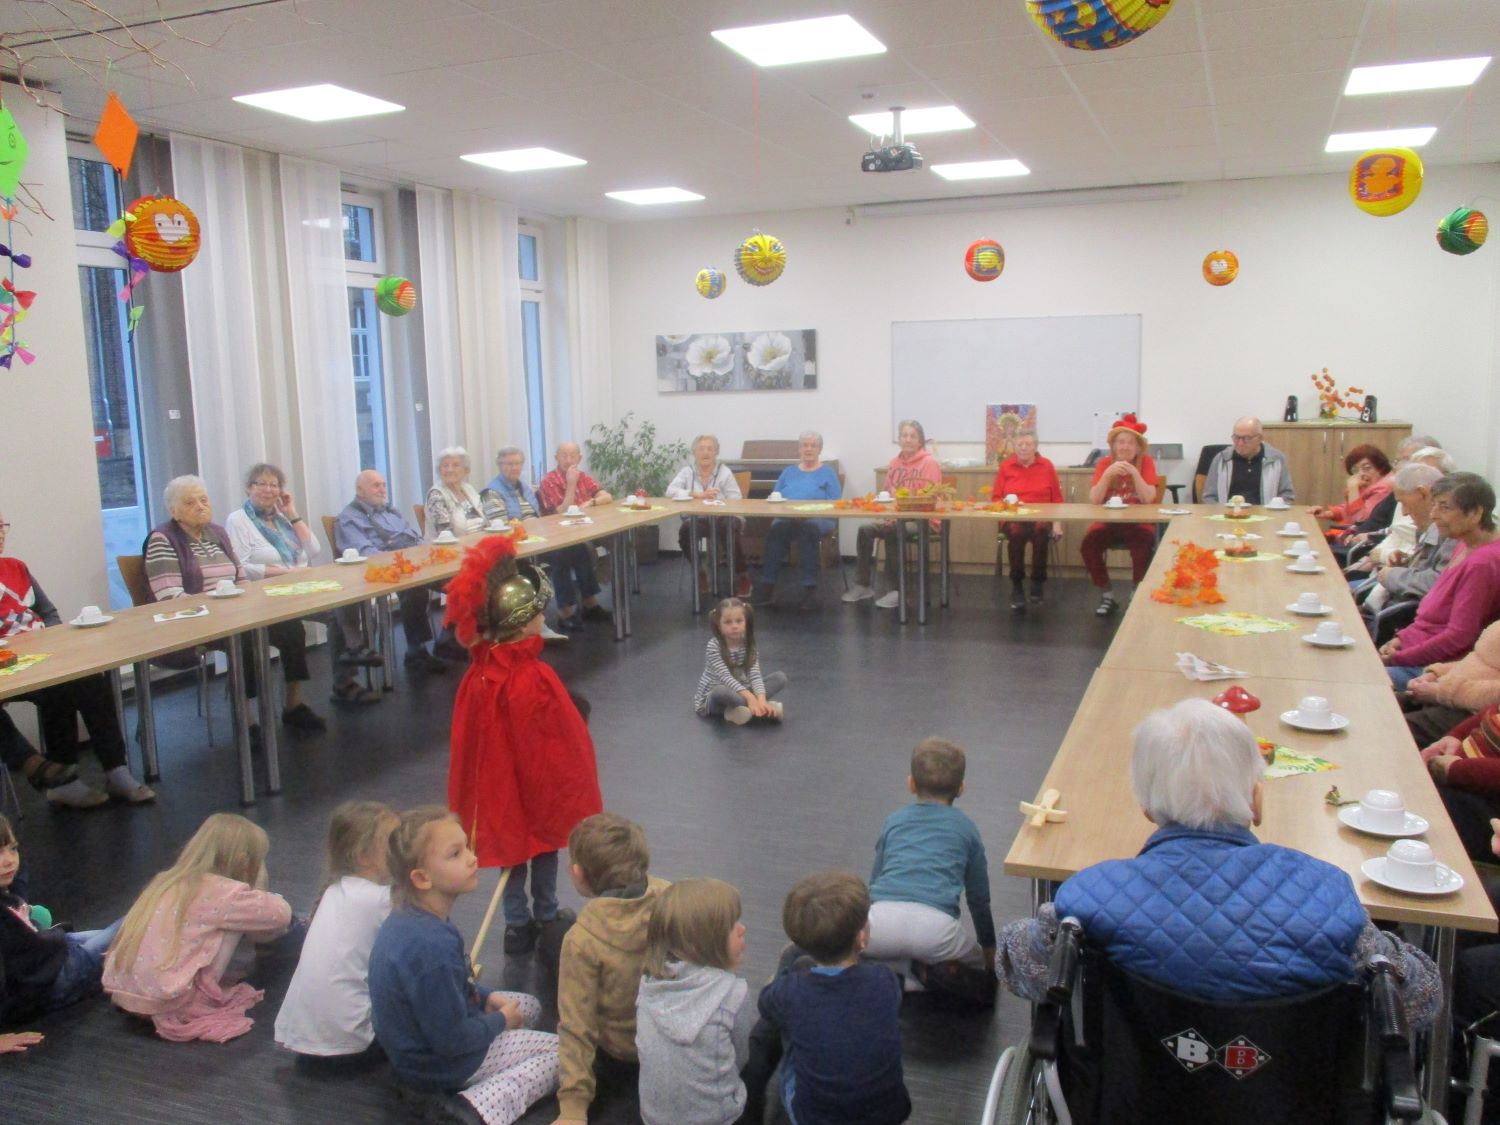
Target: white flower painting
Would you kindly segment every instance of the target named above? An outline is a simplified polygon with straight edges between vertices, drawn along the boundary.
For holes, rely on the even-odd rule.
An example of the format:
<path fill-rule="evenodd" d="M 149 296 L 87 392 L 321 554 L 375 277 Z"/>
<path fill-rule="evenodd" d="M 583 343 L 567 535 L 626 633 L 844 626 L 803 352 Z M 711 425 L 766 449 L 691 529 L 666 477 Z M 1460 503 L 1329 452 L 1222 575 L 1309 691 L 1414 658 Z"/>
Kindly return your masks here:
<path fill-rule="evenodd" d="M 817 385 L 816 332 L 807 330 L 661 335 L 656 338 L 658 388 L 661 393 L 778 390 L 815 390 Z"/>

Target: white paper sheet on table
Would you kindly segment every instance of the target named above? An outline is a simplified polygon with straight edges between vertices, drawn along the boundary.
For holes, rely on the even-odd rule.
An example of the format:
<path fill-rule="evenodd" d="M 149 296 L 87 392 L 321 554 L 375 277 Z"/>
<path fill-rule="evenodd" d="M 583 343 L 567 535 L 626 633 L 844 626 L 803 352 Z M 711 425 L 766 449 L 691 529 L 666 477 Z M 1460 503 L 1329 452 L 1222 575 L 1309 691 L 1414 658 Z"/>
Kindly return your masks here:
<path fill-rule="evenodd" d="M 1177 653 L 1177 666 L 1184 676 L 1190 680 L 1203 682 L 1242 677 L 1247 673 L 1202 658 L 1190 653 Z"/>
<path fill-rule="evenodd" d="M 1216 533 L 1216 537 L 1220 539 L 1227 540 L 1245 539 L 1246 540 L 1258 540 L 1263 537 L 1255 533 L 1246 532 L 1241 534 L 1229 533 Z"/>
<path fill-rule="evenodd" d="M 195 608 L 183 610 L 168 614 L 159 613 L 154 615 L 154 621 L 158 623 L 165 623 L 182 619 L 189 619 L 208 615 L 209 611 L 206 606 L 201 605 Z"/>

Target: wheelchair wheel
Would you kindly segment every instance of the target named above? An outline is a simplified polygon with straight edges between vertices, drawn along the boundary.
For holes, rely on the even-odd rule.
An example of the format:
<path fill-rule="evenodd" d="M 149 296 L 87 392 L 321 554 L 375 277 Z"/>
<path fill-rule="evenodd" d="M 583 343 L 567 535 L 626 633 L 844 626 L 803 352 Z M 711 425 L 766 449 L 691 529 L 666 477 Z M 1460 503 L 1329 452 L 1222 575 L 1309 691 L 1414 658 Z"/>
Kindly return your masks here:
<path fill-rule="evenodd" d="M 1016 1047 L 1002 1079 L 994 1121 L 995 1125 L 1052 1125 L 1059 1120 L 1054 1113 L 1045 1078 L 1046 1064 L 1032 1055 L 1029 1046 Z"/>

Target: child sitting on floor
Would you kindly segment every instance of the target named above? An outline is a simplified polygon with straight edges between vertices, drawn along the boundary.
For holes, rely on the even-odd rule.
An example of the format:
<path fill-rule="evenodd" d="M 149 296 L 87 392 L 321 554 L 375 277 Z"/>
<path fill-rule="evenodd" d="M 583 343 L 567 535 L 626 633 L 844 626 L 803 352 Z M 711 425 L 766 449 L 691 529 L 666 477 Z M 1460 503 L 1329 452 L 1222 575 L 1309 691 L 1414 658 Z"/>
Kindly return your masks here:
<path fill-rule="evenodd" d="M 739 1073 L 746 1063 L 754 1006 L 747 1003 L 748 984 L 734 973 L 744 959 L 745 925 L 740 921 L 741 899 L 735 887 L 714 879 L 687 879 L 663 890 L 649 924 L 644 973 L 638 992 L 636 1039 L 640 1062 L 640 1114 L 646 1125 L 733 1125 L 745 1108 L 746 1090 Z"/>
<path fill-rule="evenodd" d="M 543 610 L 552 594 L 544 569 L 517 559 L 513 539 L 493 535 L 466 551 L 459 572 L 447 587 L 448 605 L 445 621 L 471 650 L 471 660 L 454 702 L 447 801 L 466 830 L 481 866 L 510 868 L 502 899 L 505 924 L 504 951 L 510 957 L 530 953 L 540 939 L 554 957 L 563 931 L 573 920 L 572 911 L 560 910 L 556 893 L 558 852 L 578 822 L 602 809 L 593 744 L 583 715 L 551 667 L 541 661 Z M 529 874 L 532 904 L 526 899 Z"/>
<path fill-rule="evenodd" d="M 591 1104 L 618 1097 L 635 1102 L 639 1077 L 636 1040 L 636 1004 L 652 913 L 666 882 L 648 875 L 649 853 L 643 829 L 622 816 L 603 812 L 585 819 L 573 830 L 568 843 L 571 874 L 576 890 L 588 900 L 562 942 L 558 997 L 561 1074 L 558 1122 L 586 1122 Z"/>
<path fill-rule="evenodd" d="M 711 636 L 707 646 L 705 668 L 700 678 L 694 700 L 694 708 L 700 716 L 721 716 L 727 722 L 742 726 L 753 718 L 782 719 L 784 704 L 770 699 L 786 686 L 787 678 L 781 671 L 762 677 L 754 633 L 754 612 L 748 602 L 732 596 L 723 600 L 710 613 Z"/>
<path fill-rule="evenodd" d="M 917 800 L 887 817 L 877 844 L 870 884 L 870 935 L 865 957 L 889 963 L 899 973 L 913 972 L 915 979 L 908 987 L 926 986 L 981 1003 L 993 1003 L 997 985 L 994 975 L 995 935 L 985 848 L 976 824 L 952 804 L 965 790 L 966 757 L 962 748 L 941 738 L 927 737 L 913 750 L 906 785 Z M 976 937 L 970 937 L 961 924 L 960 897 L 966 895 Z"/>
<path fill-rule="evenodd" d="M 448 1116 L 463 1120 L 476 1113 L 489 1125 L 508 1125 L 524 1115 L 530 1105 L 555 1089 L 558 1067 L 557 1036 L 532 1029 L 540 1016 L 540 1003 L 529 995 L 483 989 L 471 982 L 471 967 L 460 933 L 448 918 L 454 902 L 477 887 L 479 865 L 456 815 L 439 806 L 425 806 L 404 814 L 389 838 L 388 853 L 393 909 L 378 931 L 369 959 L 369 989 L 375 1033 L 400 1082 L 419 1093 L 458 1095 L 466 1105 L 452 1106 Z"/>
<path fill-rule="evenodd" d="M 0 1026 L 10 1025 L 66 1006 L 99 991 L 104 954 L 120 925 L 118 921 L 106 929 L 71 933 L 53 927 L 50 912 L 44 907 L 28 903 L 20 876 L 20 854 L 18 841 L 8 820 L 0 815 Z M 20 1050 L 38 1040 L 18 1041 Z"/>
<path fill-rule="evenodd" d="M 790 939 L 814 962 L 803 970 L 783 956 L 783 972 L 761 992 L 758 1006 L 765 1025 L 779 1033 L 785 1056 L 782 1101 L 795 1125 L 897 1125 L 909 1117 L 912 1106 L 903 1080 L 899 1020 L 901 987 L 894 973 L 883 965 L 859 960 L 869 937 L 870 896 L 862 880 L 850 873 L 828 872 L 807 876 L 794 886 L 785 900 L 782 923 Z M 752 1104 L 760 1100 L 752 1090 Z"/>
<path fill-rule="evenodd" d="M 263 992 L 239 980 L 248 957 L 236 958 L 242 938 L 267 943 L 287 931 L 293 915 L 284 899 L 265 890 L 268 837 L 262 828 L 237 814 L 218 813 L 210 816 L 183 848 L 174 866 L 153 878 L 126 915 L 106 959 L 103 983 L 115 1004 L 126 1011 L 152 1018 L 158 1035 L 168 1040 L 225 1042 L 249 1031 L 254 1023 L 245 1013 L 263 998 Z"/>
<path fill-rule="evenodd" d="M 368 980 L 369 955 L 375 936 L 391 909 L 388 839 L 401 818 L 387 806 L 370 800 L 341 803 L 332 813 L 327 840 L 325 881 L 293 976 L 275 1023 L 276 1043 L 297 1053 L 300 1061 L 324 1060 L 349 1064 L 382 1059 L 372 1026 Z"/>

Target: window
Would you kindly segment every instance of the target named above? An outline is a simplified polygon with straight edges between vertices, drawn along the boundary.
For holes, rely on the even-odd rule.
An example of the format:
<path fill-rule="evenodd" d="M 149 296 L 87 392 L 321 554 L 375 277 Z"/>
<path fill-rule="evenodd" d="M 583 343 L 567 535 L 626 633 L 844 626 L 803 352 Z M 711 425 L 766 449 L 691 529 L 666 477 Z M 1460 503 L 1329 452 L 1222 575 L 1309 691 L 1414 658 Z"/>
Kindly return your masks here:
<path fill-rule="evenodd" d="M 534 466 L 544 466 L 549 460 L 546 425 L 543 322 L 545 295 L 541 268 L 542 248 L 540 232 L 522 230 L 518 240 L 518 268 L 521 292 L 522 357 L 527 399 L 529 459 Z"/>
<path fill-rule="evenodd" d="M 386 422 L 386 392 L 381 318 L 377 310 L 375 288 L 384 270 L 377 238 L 381 220 L 380 199 L 353 192 L 344 193 L 343 228 L 355 399 L 355 424 L 359 445 L 361 469 L 375 469 L 390 477 L 389 431 Z"/>
<path fill-rule="evenodd" d="M 111 606 L 129 606 L 132 602 L 114 559 L 120 554 L 138 554 L 150 526 L 136 354 L 129 326 L 128 307 L 117 295 L 129 279 L 122 259 L 111 250 L 114 240 L 104 232 L 123 212 L 121 186 L 115 170 L 103 162 L 76 156 L 69 159 L 79 277 L 93 424 L 93 439 L 101 501 L 101 519 Z"/>

